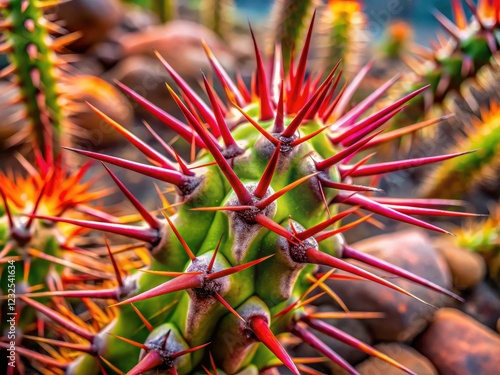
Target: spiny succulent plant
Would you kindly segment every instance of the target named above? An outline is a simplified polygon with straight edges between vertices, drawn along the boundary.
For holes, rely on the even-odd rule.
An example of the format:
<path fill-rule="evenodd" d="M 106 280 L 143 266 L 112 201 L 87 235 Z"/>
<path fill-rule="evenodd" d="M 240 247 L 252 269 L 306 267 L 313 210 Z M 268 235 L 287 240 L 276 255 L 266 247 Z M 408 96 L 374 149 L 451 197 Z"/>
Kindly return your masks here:
<path fill-rule="evenodd" d="M 59 152 L 61 145 L 70 145 L 72 141 L 90 140 L 97 145 L 106 142 L 106 133 L 99 128 L 99 135 L 92 140 L 91 132 L 82 132 L 79 125 L 85 125 L 82 120 L 78 124 L 71 119 L 78 115 L 80 120 L 89 114 L 86 106 L 82 111 L 82 104 L 77 102 L 83 97 L 92 102 L 104 98 L 113 106 L 120 107 L 125 117 L 131 113 L 119 91 L 106 82 L 84 74 L 75 79 L 74 71 L 70 76 L 66 71 L 71 69 L 67 64 L 64 47 L 81 37 L 78 32 L 69 34 L 61 27 L 44 17 L 44 12 L 49 11 L 58 5 L 58 1 L 46 0 L 39 1 L 29 0 L 9 0 L 0 3 L 0 31 L 5 40 L 0 48 L 1 52 L 7 54 L 11 62 L 0 74 L 1 78 L 9 78 L 13 83 L 13 96 L 7 104 L 23 104 L 24 112 L 16 116 L 19 126 L 13 127 L 1 134 L 8 139 L 0 139 L 4 147 L 21 144 L 35 145 L 36 149 L 41 151 L 47 164 L 53 164 Z M 92 90 L 100 91 L 100 97 L 93 94 Z M 124 118 L 114 113 L 113 118 Z M 52 34 L 63 35 L 56 38 Z M 29 126 L 24 126 L 23 122 L 27 122 Z"/>
<path fill-rule="evenodd" d="M 388 59 L 402 59 L 409 51 L 409 45 L 413 39 L 414 31 L 411 25 L 402 20 L 397 20 L 390 23 L 385 31 L 385 33 L 380 48 L 381 56 Z"/>
<path fill-rule="evenodd" d="M 215 32 L 219 36 L 224 39 L 226 39 L 231 35 L 234 21 L 234 14 L 235 8 L 233 0 L 211 0 L 207 1 L 201 1 L 199 10 L 200 20 L 202 24 Z"/>
<path fill-rule="evenodd" d="M 292 55 L 294 50 L 301 47 L 307 32 L 307 24 L 316 8 L 321 7 L 321 2 L 317 0 L 276 0 L 271 11 L 271 21 L 272 29 L 269 35 L 268 52 L 272 54 L 276 45 L 280 45 L 285 72 L 288 72 L 290 61 L 292 61 Z"/>
<path fill-rule="evenodd" d="M 165 205 L 161 219 L 147 210 L 107 166 L 107 171 L 120 189 L 141 215 L 141 219 L 126 224 L 120 219 L 99 214 L 100 221 L 35 214 L 28 218 L 110 232 L 145 244 L 150 256 L 148 267 L 131 271 L 130 258 L 120 259 L 110 250 L 116 280 L 111 284 L 101 280 L 84 281 L 85 270 L 79 285 L 54 285 L 49 292 L 19 293 L 19 301 L 34 308 L 56 328 L 38 337 L 47 355 L 21 346 L 17 352 L 56 373 L 79 374 L 126 372 L 130 375 L 153 372 L 178 373 L 251 373 L 282 364 L 298 375 L 299 367 L 284 349 L 281 339 L 293 334 L 353 375 L 357 373 L 354 368 L 314 335 L 312 330 L 317 330 L 388 362 L 408 373 L 412 372 L 374 349 L 316 317 L 308 305 L 314 298 L 309 294 L 328 277 L 337 278 L 335 270 L 344 270 L 358 279 L 370 280 L 418 299 L 389 280 L 346 261 L 354 259 L 456 298 L 454 294 L 420 277 L 355 249 L 345 242 L 341 233 L 370 218 L 363 210 L 439 232 L 447 232 L 411 215 L 470 216 L 464 213 L 441 210 L 440 205 L 451 206 L 453 201 L 385 198 L 369 196 L 378 189 L 354 183 L 353 179 L 381 174 L 450 159 L 461 154 L 453 154 L 381 163 L 368 163 L 370 155 L 361 158 L 360 153 L 423 126 L 419 125 L 383 134 L 385 123 L 425 88 L 417 90 L 382 109 L 363 116 L 397 79 L 390 80 L 353 108 L 349 108 L 352 96 L 369 70 L 369 66 L 363 68 L 343 91 L 335 94 L 340 75 L 335 67 L 323 82 L 318 74 L 306 78 L 306 67 L 313 26 L 312 21 L 299 59 L 285 76 L 281 56 L 276 54 L 271 75 L 267 71 L 256 43 L 255 48 L 257 67 L 254 81 L 249 90 L 241 81 L 234 82 L 207 48 L 208 57 L 228 99 L 228 104 L 219 98 L 210 82 L 202 76 L 210 105 L 206 104 L 159 55 L 161 61 L 181 91 L 183 101 L 172 88 L 168 89 L 185 117 L 186 123 L 176 119 L 125 86 L 120 85 L 132 98 L 199 150 L 195 163 L 186 163 L 152 128 L 147 127 L 165 150 L 167 157 L 96 109 L 97 113 L 142 152 L 151 163 L 146 164 L 84 150 L 70 149 L 76 153 L 155 178 L 173 185 L 179 198 L 175 207 Z M 85 319 L 73 313 L 60 311 L 65 305 L 58 300 L 84 302 L 90 310 Z M 341 225 L 341 219 L 358 212 L 362 217 L 353 224 Z M 327 274 L 317 274 L 317 264 L 333 267 Z M 37 298 L 51 298 L 53 305 L 40 303 Z M 340 211 L 340 204 L 351 205 L 351 209 Z M 102 305 L 103 309 L 90 305 L 91 300 Z M 99 314 L 109 308 L 113 314 Z"/>
<path fill-rule="evenodd" d="M 477 152 L 467 154 L 461 158 L 445 161 L 432 172 L 428 177 L 422 188 L 421 195 L 426 197 L 451 198 L 461 198 L 473 188 L 482 185 L 486 185 L 497 177 L 500 167 L 500 106 L 493 102 L 489 110 L 483 110 L 480 119 L 474 119 L 470 126 L 464 128 L 465 133 L 453 148 L 453 152 L 459 152 L 469 150 L 477 150 Z"/>
<path fill-rule="evenodd" d="M 462 248 L 479 253 L 483 256 L 486 261 L 488 268 L 488 273 L 491 280 L 500 286 L 500 207 L 497 203 L 491 210 L 490 218 L 479 222 L 471 222 L 460 230 L 455 232 L 456 236 L 455 243 Z"/>
<path fill-rule="evenodd" d="M 31 132 L 38 148 L 45 154 L 58 149 L 62 132 L 64 117 L 60 94 L 57 88 L 59 70 L 58 66 L 63 63 L 56 54 L 62 47 L 75 38 L 73 34 L 53 40 L 49 35 L 49 31 L 60 32 L 61 28 L 44 18 L 43 12 L 45 8 L 54 6 L 57 2 L 51 1 L 10 0 L 0 2 L 0 13 L 2 17 L 0 29 L 6 40 L 2 45 L 0 49 L 2 53 L 8 53 L 12 63 L 2 71 L 1 75 L 5 76 L 13 74 L 15 78 L 15 84 L 19 86 L 20 96 L 14 100 L 24 102 L 27 116 L 31 123 Z M 46 156 L 52 158 L 54 154 Z"/>
<path fill-rule="evenodd" d="M 454 18 L 454 22 L 445 17 L 442 13 L 436 11 L 435 16 L 450 38 L 443 36 L 439 37 L 437 42 L 431 43 L 431 50 L 421 46 L 415 46 L 413 50 L 413 57 L 408 56 L 405 60 L 413 71 L 407 75 L 399 89 L 408 92 L 429 83 L 432 87 L 424 96 L 413 102 L 416 109 L 412 113 L 416 116 L 421 116 L 423 110 L 432 116 L 443 111 L 443 104 L 451 93 L 461 95 L 463 89 L 462 85 L 467 79 L 476 77 L 478 70 L 490 63 L 492 57 L 500 48 L 499 28 L 500 24 L 500 2 L 496 0 L 478 0 L 477 5 L 471 0 L 465 2 L 473 15 L 470 22 L 467 18 L 461 0 L 452 0 Z"/>
<path fill-rule="evenodd" d="M 89 165 L 84 166 L 79 172 L 71 173 L 58 157 L 54 164 L 49 164 L 37 153 L 36 165 L 32 165 L 20 157 L 22 168 L 17 167 L 17 172 L 0 173 L 0 258 L 3 265 L 10 261 L 15 268 L 15 272 L 7 273 L 7 268 L 2 268 L 0 278 L 2 294 L 6 296 L 16 292 L 9 292 L 14 283 L 17 293 L 27 293 L 31 291 L 48 291 L 51 284 L 62 280 L 70 286 L 73 278 L 80 283 L 79 274 L 100 280 L 109 279 L 112 269 L 79 247 L 86 242 L 82 235 L 86 230 L 65 224 L 56 224 L 33 218 L 33 214 L 50 215 L 83 219 L 100 215 L 104 220 L 108 215 L 101 216 L 98 210 L 87 205 L 89 201 L 105 196 L 106 191 L 89 191 L 95 181 L 82 181 Z M 22 340 L 23 335 L 33 329 L 35 310 L 20 304 L 15 304 L 0 301 L 2 320 L 6 323 L 13 308 L 18 315 L 16 325 L 18 332 L 17 339 Z M 2 328 L 2 337 L 7 333 Z"/>
<path fill-rule="evenodd" d="M 167 22 L 172 20 L 176 18 L 177 14 L 177 0 L 153 0 L 151 5 L 153 13 L 159 16 L 161 22 Z"/>
<path fill-rule="evenodd" d="M 365 56 L 369 39 L 369 35 L 366 29 L 367 22 L 366 15 L 363 13 L 361 1 L 357 0 L 330 0 L 326 6 L 322 7 L 319 22 L 320 31 L 317 43 L 318 65 L 318 70 L 323 69 L 328 72 L 333 68 L 337 61 L 342 60 L 342 66 L 348 75 L 352 76 L 357 73 L 364 63 Z"/>

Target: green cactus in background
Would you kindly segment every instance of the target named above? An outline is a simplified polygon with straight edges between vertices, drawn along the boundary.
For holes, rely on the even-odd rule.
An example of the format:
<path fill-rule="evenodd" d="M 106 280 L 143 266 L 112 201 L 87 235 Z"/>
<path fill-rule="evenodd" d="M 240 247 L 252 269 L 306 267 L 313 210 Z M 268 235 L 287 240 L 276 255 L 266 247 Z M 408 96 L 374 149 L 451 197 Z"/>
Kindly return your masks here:
<path fill-rule="evenodd" d="M 271 19 L 270 23 L 272 27 L 269 40 L 269 55 L 273 52 L 276 45 L 281 46 L 281 52 L 283 56 L 283 61 L 285 72 L 290 68 L 289 64 L 294 50 L 298 50 L 302 45 L 306 35 L 307 29 L 307 24 L 316 8 L 320 6 L 321 2 L 317 0 L 276 0 L 271 11 Z"/>
<path fill-rule="evenodd" d="M 224 104 L 206 78 L 202 77 L 210 105 L 204 102 L 160 55 L 160 60 L 181 91 L 183 100 L 172 88 L 168 88 L 187 122 L 174 118 L 122 84 L 120 88 L 199 151 L 195 163 L 188 164 L 148 126 L 169 157 L 144 142 L 94 107 L 94 111 L 141 151 L 151 163 L 145 164 L 85 150 L 69 149 L 78 154 L 149 176 L 173 185 L 178 196 L 175 208 L 165 202 L 161 215 L 149 212 L 105 164 L 106 171 L 140 214 L 140 218 L 118 218 L 96 208 L 83 210 L 99 222 L 37 211 L 27 217 L 42 222 L 103 231 L 127 237 L 126 245 L 113 249 L 71 248 L 73 257 L 63 265 L 65 269 L 83 260 L 100 266 L 108 276 L 98 277 L 84 268 L 64 282 L 51 284 L 48 292 L 20 289 L 18 302 L 38 311 L 32 325 L 43 322 L 52 329 L 25 337 L 42 345 L 47 355 L 21 344 L 17 353 L 44 371 L 69 374 L 118 373 L 139 374 L 155 371 L 173 374 L 204 373 L 252 373 L 283 364 L 298 375 L 299 367 L 284 348 L 281 339 L 292 334 L 350 373 L 357 371 L 311 332 L 317 330 L 385 361 L 412 375 L 414 373 L 380 352 L 310 314 L 311 292 L 328 278 L 335 278 L 337 269 L 406 294 L 410 298 L 419 299 L 390 281 L 345 261 L 352 258 L 453 297 L 460 297 L 418 276 L 350 247 L 341 233 L 370 218 L 366 211 L 439 232 L 447 232 L 412 215 L 466 216 L 470 214 L 440 210 L 436 207 L 450 205 L 450 201 L 385 198 L 365 194 L 379 189 L 354 183 L 353 178 L 372 176 L 451 159 L 462 154 L 452 154 L 380 163 L 368 163 L 369 156 L 359 159 L 362 152 L 417 128 L 383 133 L 387 122 L 424 89 L 419 89 L 381 109 L 364 116 L 397 80 L 391 79 L 351 109 L 352 96 L 370 69 L 364 66 L 343 92 L 336 93 L 340 75 L 337 65 L 323 81 L 317 73 L 306 79 L 306 68 L 313 25 L 311 21 L 302 52 L 287 74 L 283 74 L 283 61 L 277 53 L 270 76 L 254 40 L 257 70 L 250 90 L 240 81 L 234 82 L 207 48 L 208 57 L 229 101 Z M 341 225 L 341 220 L 354 212 L 363 216 L 352 224 Z M 325 274 L 317 274 L 318 264 L 333 268 Z M 340 204 L 353 206 L 350 210 L 340 211 Z M 0 341 L 1 349 L 9 345 Z M 115 278 L 108 277 L 112 268 Z M 140 265 L 144 258 L 148 267 Z"/>
<path fill-rule="evenodd" d="M 52 1 L 16 0 L 9 0 L 1 3 L 0 13 L 2 17 L 0 28 L 6 40 L 0 49 L 2 53 L 8 53 L 12 63 L 2 72 L 2 76 L 13 74 L 20 89 L 20 100 L 25 104 L 26 116 L 31 123 L 31 132 L 38 148 L 48 158 L 54 159 L 53 152 L 58 153 L 64 117 L 60 94 L 57 86 L 58 80 L 58 66 L 61 62 L 55 53 L 76 36 L 71 34 L 57 39 L 52 39 L 49 35 L 49 31 L 60 29 L 57 25 L 51 23 L 43 17 L 44 8 L 54 6 L 57 2 Z"/>
<path fill-rule="evenodd" d="M 367 20 L 365 15 L 362 11 L 362 2 L 358 0 L 330 0 L 327 5 L 321 8 L 320 12 L 319 27 L 320 29 L 318 45 L 318 69 L 331 70 L 338 60 L 342 60 L 342 65 L 349 77 L 354 76 L 361 68 L 364 62 L 366 52 L 369 41 L 369 35 L 366 29 Z"/>
<path fill-rule="evenodd" d="M 456 232 L 456 244 L 462 248 L 481 254 L 485 260 L 487 265 L 489 278 L 498 285 L 500 285 L 500 207 L 497 203 L 491 210 L 490 217 L 480 222 L 473 222 Z"/>
<path fill-rule="evenodd" d="M 480 119 L 474 119 L 468 128 L 464 129 L 466 134 L 451 151 L 459 152 L 470 150 L 477 150 L 477 152 L 470 153 L 458 159 L 445 161 L 431 173 L 422 187 L 421 196 L 428 197 L 444 197 L 460 199 L 474 187 L 495 180 L 500 169 L 500 109 L 497 103 L 492 103 L 490 110 L 483 110 Z"/>
<path fill-rule="evenodd" d="M 199 11 L 201 24 L 212 30 L 219 36 L 225 40 L 232 35 L 232 32 L 234 20 L 234 14 L 235 8 L 233 0 L 206 0 L 200 2 Z"/>
<path fill-rule="evenodd" d="M 410 122 L 421 117 L 424 112 L 428 118 L 444 112 L 447 108 L 456 111 L 455 101 L 457 96 L 466 98 L 474 111 L 490 103 L 472 103 L 468 94 L 469 80 L 478 78 L 478 72 L 492 63 L 492 58 L 500 49 L 499 27 L 500 23 L 500 10 L 499 1 L 479 0 L 476 6 L 473 1 L 465 2 L 473 14 L 471 21 L 467 20 L 461 0 L 452 0 L 454 19 L 454 23 L 438 11 L 434 14 L 450 38 L 439 38 L 437 42 L 431 43 L 431 50 L 421 46 L 413 47 L 413 56 L 406 56 L 405 61 L 413 71 L 406 75 L 394 93 L 396 96 L 403 92 L 409 92 L 428 83 L 432 88 L 422 97 L 414 100 L 411 104 L 414 108 L 410 113 Z"/>

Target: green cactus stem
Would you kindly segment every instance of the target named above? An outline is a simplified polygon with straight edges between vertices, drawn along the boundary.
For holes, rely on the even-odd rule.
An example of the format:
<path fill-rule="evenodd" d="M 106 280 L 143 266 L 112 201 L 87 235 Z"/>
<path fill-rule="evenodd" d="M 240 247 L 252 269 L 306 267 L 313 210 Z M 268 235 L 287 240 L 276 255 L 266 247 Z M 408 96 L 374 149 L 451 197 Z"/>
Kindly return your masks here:
<path fill-rule="evenodd" d="M 2 3 L 1 11 L 3 18 L 0 28 L 6 39 L 1 48 L 2 52 L 9 54 L 12 64 L 4 70 L 4 74 L 14 74 L 20 90 L 20 100 L 25 104 L 26 116 L 30 121 L 35 142 L 46 158 L 53 158 L 59 151 L 60 139 L 62 135 L 62 124 L 64 120 L 57 83 L 58 79 L 58 59 L 55 52 L 63 46 L 68 37 L 57 40 L 53 39 L 49 36 L 49 29 L 53 26 L 44 17 L 43 12 L 45 7 L 55 5 L 54 2 L 48 1 L 20 0 L 10 0 Z"/>
<path fill-rule="evenodd" d="M 365 211 L 443 233 L 448 232 L 413 216 L 420 215 L 463 217 L 471 214 L 439 210 L 439 205 L 449 205 L 449 201 L 376 198 L 367 193 L 378 189 L 353 183 L 359 177 L 372 176 L 447 160 L 461 155 L 455 154 L 371 164 L 356 159 L 363 151 L 393 139 L 402 133 L 383 133 L 385 123 L 424 88 L 417 90 L 382 109 L 363 116 L 396 80 L 390 80 L 354 107 L 348 108 L 358 85 L 366 76 L 369 66 L 363 68 L 343 92 L 337 93 L 339 68 L 333 69 L 326 79 L 306 79 L 306 66 L 313 26 L 311 22 L 303 51 L 289 73 L 283 74 L 283 62 L 278 53 L 269 77 L 255 39 L 254 44 L 257 66 L 254 85 L 249 89 L 240 81 L 234 82 L 208 49 L 207 54 L 215 73 L 226 92 L 227 103 L 223 103 L 206 77 L 202 77 L 209 103 L 204 102 L 160 55 L 159 59 L 182 93 L 182 99 L 172 87 L 166 86 L 186 121 L 176 119 L 125 86 L 119 85 L 128 95 L 196 148 L 198 155 L 194 163 L 187 163 L 161 137 L 148 127 L 166 152 L 162 154 L 95 108 L 96 113 L 117 130 L 151 162 L 140 163 L 86 150 L 68 149 L 83 156 L 101 161 L 119 189 L 140 214 L 141 219 L 131 223 L 117 217 L 100 215 L 95 221 L 54 215 L 35 215 L 39 220 L 106 232 L 126 237 L 131 245 L 144 244 L 148 257 L 148 267 L 132 267 L 133 256 L 120 257 L 118 252 L 108 251 L 115 275 L 113 282 L 101 280 L 82 281 L 71 288 L 39 293 L 21 294 L 19 298 L 47 318 L 57 336 L 50 344 L 57 360 L 24 347 L 20 353 L 37 363 L 70 374 L 125 372 L 132 375 L 155 371 L 173 374 L 192 374 L 213 371 L 256 374 L 264 369 L 282 364 L 295 374 L 300 374 L 297 366 L 283 345 L 282 337 L 294 335 L 348 372 L 356 373 L 352 366 L 324 344 L 311 330 L 318 330 L 388 362 L 409 374 L 413 372 L 345 333 L 329 326 L 313 315 L 308 304 L 309 294 L 337 270 L 346 271 L 356 278 L 372 281 L 422 301 L 391 281 L 346 261 L 353 259 L 456 298 L 454 294 L 418 276 L 358 251 L 347 244 L 342 235 L 352 224 L 342 225 L 342 218 L 355 213 L 363 216 L 359 223 L 369 218 Z M 162 214 L 150 213 L 106 165 L 124 168 L 172 184 L 179 198 L 174 214 L 165 206 Z M 66 301 L 93 301 L 112 313 L 104 317 L 93 307 L 87 307 L 87 320 L 59 312 L 61 306 L 38 303 L 36 299 L 48 297 Z M 318 264 L 335 269 L 324 275 L 317 274 Z M 352 206 L 350 210 L 340 211 L 340 204 Z"/>

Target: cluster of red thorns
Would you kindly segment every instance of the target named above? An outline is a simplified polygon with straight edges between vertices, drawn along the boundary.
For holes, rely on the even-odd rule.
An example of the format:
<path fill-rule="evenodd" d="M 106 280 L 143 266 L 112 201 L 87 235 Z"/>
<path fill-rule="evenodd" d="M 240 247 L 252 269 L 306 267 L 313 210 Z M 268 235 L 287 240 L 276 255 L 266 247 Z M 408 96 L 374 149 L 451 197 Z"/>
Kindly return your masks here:
<path fill-rule="evenodd" d="M 228 105 L 218 97 L 208 80 L 203 77 L 210 108 L 160 56 L 161 61 L 180 89 L 184 101 L 168 86 L 170 92 L 186 119 L 187 124 L 176 119 L 123 85 L 118 85 L 143 107 L 195 147 L 209 152 L 233 189 L 239 204 L 220 207 L 202 207 L 197 210 L 223 210 L 236 212 L 250 224 L 263 226 L 288 240 L 291 258 L 298 263 L 321 264 L 353 274 L 350 278 L 370 280 L 413 297 L 418 298 L 384 278 L 318 250 L 317 243 L 370 219 L 370 215 L 336 229 L 327 228 L 360 209 L 435 231 L 447 232 L 410 215 L 471 216 L 465 213 L 440 210 L 440 206 L 458 205 L 456 201 L 425 199 L 400 199 L 365 196 L 359 193 L 378 191 L 374 187 L 352 184 L 352 178 L 377 175 L 437 162 L 461 155 L 453 154 L 383 163 L 367 164 L 373 153 L 352 165 L 346 164 L 359 153 L 437 122 L 441 119 L 427 121 L 383 134 L 384 124 L 403 109 L 406 103 L 426 88 L 419 89 L 388 106 L 361 119 L 361 115 L 397 81 L 398 75 L 387 82 L 352 109 L 347 110 L 352 96 L 370 69 L 371 64 L 366 65 L 353 80 L 339 89 L 341 71 L 337 72 L 338 66 L 321 82 L 321 74 L 306 76 L 306 64 L 312 33 L 313 17 L 299 61 L 284 78 L 280 48 L 276 48 L 274 62 L 267 70 L 256 43 L 257 68 L 249 91 L 240 76 L 235 83 L 205 45 L 207 55 L 231 105 L 241 113 L 243 117 L 230 123 L 226 119 L 229 113 Z M 130 286 L 123 280 L 117 262 L 109 252 L 118 283 L 114 288 L 95 290 L 59 290 L 20 296 L 21 300 L 91 344 L 84 345 L 45 340 L 49 344 L 99 356 L 99 342 L 95 333 L 69 320 L 65 316 L 30 298 L 45 296 L 54 298 L 111 299 L 119 302 L 115 305 L 131 304 L 150 331 L 152 327 L 132 303 L 181 290 L 202 290 L 218 300 L 245 324 L 258 341 L 262 342 L 289 368 L 298 375 L 298 368 L 269 328 L 268 321 L 259 316 L 244 319 L 229 305 L 215 289 L 209 289 L 210 282 L 241 271 L 270 258 L 265 257 L 240 265 L 217 271 L 213 269 L 218 246 L 205 271 L 154 272 L 172 279 L 144 293 L 128 298 Z M 176 185 L 181 198 L 194 192 L 201 180 L 192 167 L 184 160 L 146 124 L 147 128 L 176 162 L 172 161 L 98 110 L 93 109 L 151 161 L 149 165 L 89 151 L 70 149 L 80 154 Z M 322 195 L 326 209 L 334 202 L 355 206 L 308 229 L 298 229 L 290 220 L 290 229 L 284 228 L 266 215 L 265 209 L 280 197 L 306 180 L 315 181 Z M 232 169 L 230 160 L 244 152 L 231 133 L 231 129 L 244 120 L 250 122 L 275 148 L 262 177 L 253 191 L 249 191 Z M 35 218 L 78 225 L 85 228 L 101 230 L 143 241 L 155 248 L 161 241 L 163 222 L 150 213 L 105 165 L 107 171 L 120 189 L 144 219 L 146 227 L 121 224 L 117 218 L 96 214 L 102 222 L 32 214 L 28 220 Z M 332 144 L 341 151 L 323 161 L 313 161 L 315 171 L 272 194 L 266 195 L 276 170 L 280 155 L 285 155 L 321 132 L 326 132 Z M 381 353 L 338 329 L 319 320 L 320 314 L 311 313 L 300 316 L 290 332 L 354 375 L 356 370 L 306 329 L 305 325 L 380 358 L 409 373 L 413 373 Z M 167 350 L 168 333 L 156 347 L 122 338 L 131 344 L 141 347 L 147 353 L 128 374 L 138 374 L 162 365 L 175 375 L 174 358 L 208 345 L 202 345 L 185 351 L 171 352 Z M 407 271 L 344 245 L 339 256 L 354 259 L 459 299 L 455 294 Z M 313 276 L 312 287 L 296 302 L 273 317 L 279 317 L 312 301 L 300 301 L 327 278 L 347 277 L 330 273 Z M 19 347 L 19 352 L 47 365 L 67 370 L 70 362 L 64 363 Z M 259 121 L 274 121 L 271 132 L 265 129 L 242 109 L 257 100 L 260 108 Z M 325 125 L 315 132 L 301 137 L 298 132 L 302 123 L 319 118 Z M 166 220 L 193 263 L 197 259 L 166 213 Z M 327 171 L 334 166 L 340 171 L 341 182 L 330 181 Z M 324 187 L 340 190 L 329 203 L 323 193 Z M 285 127 L 285 116 L 293 117 Z M 111 369 L 116 367 L 100 357 Z"/>

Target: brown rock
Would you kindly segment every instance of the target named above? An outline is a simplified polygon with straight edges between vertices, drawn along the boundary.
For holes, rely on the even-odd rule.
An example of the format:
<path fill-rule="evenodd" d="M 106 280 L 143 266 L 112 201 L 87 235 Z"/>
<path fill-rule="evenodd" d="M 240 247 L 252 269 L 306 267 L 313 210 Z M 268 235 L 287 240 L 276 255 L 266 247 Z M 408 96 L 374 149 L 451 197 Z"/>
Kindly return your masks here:
<path fill-rule="evenodd" d="M 464 303 L 457 303 L 453 306 L 471 316 L 479 322 L 489 328 L 494 330 L 496 326 L 498 317 L 500 317 L 500 295 L 497 290 L 492 287 L 487 282 L 483 281 L 474 288 L 464 295 L 465 301 Z"/>
<path fill-rule="evenodd" d="M 496 374 L 500 368 L 500 337 L 492 331 L 480 324 L 470 317 L 454 309 L 446 308 L 439 310 L 436 314 L 433 322 L 417 342 L 417 349 L 433 363 L 441 374 L 465 375 Z"/>
<path fill-rule="evenodd" d="M 483 259 L 479 254 L 468 251 L 457 246 L 453 243 L 453 239 L 445 238 L 440 238 L 433 243 L 435 247 L 447 262 L 453 278 L 453 285 L 458 289 L 467 289 L 472 287 L 479 283 L 485 277 L 486 269 L 485 263 Z"/>
<path fill-rule="evenodd" d="M 175 84 L 159 61 L 156 57 L 139 55 L 126 58 L 109 71 L 104 74 L 103 78 L 109 81 L 115 80 L 127 86 L 156 105 L 169 114 L 180 114 L 177 106 L 171 97 L 166 87 L 166 83 L 175 88 Z M 148 122 L 155 118 L 152 116 L 148 116 L 148 112 L 138 104 L 132 100 L 132 105 L 139 118 L 146 118 Z M 196 89 L 200 87 L 191 77 L 182 77 Z"/>
<path fill-rule="evenodd" d="M 400 364 L 411 370 L 417 374 L 426 375 L 438 375 L 437 370 L 429 360 L 414 349 L 406 345 L 397 343 L 385 343 L 374 346 L 376 349 L 385 354 Z M 402 375 L 406 374 L 405 372 L 380 359 L 375 357 L 372 357 L 355 367 L 361 375 Z"/>
<path fill-rule="evenodd" d="M 81 32 L 81 37 L 70 45 L 71 48 L 77 50 L 84 50 L 97 43 L 105 39 L 110 31 L 118 25 L 123 15 L 121 6 L 119 0 L 74 0 L 67 2 L 62 2 L 55 8 L 55 14 L 58 19 L 64 22 L 64 28 L 71 32 Z"/>
<path fill-rule="evenodd" d="M 373 311 L 385 313 L 385 318 L 363 321 L 371 332 L 375 339 L 395 341 L 403 341 L 410 340 L 425 328 L 435 312 L 435 308 L 396 291 L 369 281 L 329 281 L 329 284 L 351 310 L 356 311 Z M 409 230 L 371 238 L 353 245 L 353 247 L 396 265 L 437 284 L 444 287 L 449 288 L 451 283 L 449 271 L 445 262 L 433 248 L 431 240 L 424 232 L 416 230 Z M 409 281 L 398 278 L 391 281 L 427 302 L 435 306 L 442 306 L 449 302 L 450 298 Z M 380 270 L 352 261 L 357 265 L 377 274 L 382 275 Z"/>
<path fill-rule="evenodd" d="M 235 61 L 234 54 L 230 51 L 228 46 L 213 32 L 207 28 L 199 24 L 193 22 L 182 20 L 175 20 L 159 26 L 154 26 L 140 32 L 129 34 L 125 34 L 117 41 L 121 46 L 124 57 L 140 55 L 155 57 L 155 50 L 170 64 L 177 73 L 184 77 L 196 77 L 198 80 L 200 76 L 200 70 L 207 72 L 211 70 L 209 61 L 207 58 L 201 42 L 203 40 L 210 48 L 221 64 L 225 67 L 234 67 Z"/>
<path fill-rule="evenodd" d="M 86 75 L 71 77 L 63 87 L 65 98 L 69 99 L 76 110 L 71 117 L 71 122 L 80 128 L 74 132 L 82 140 L 90 143 L 87 148 L 93 149 L 97 149 L 115 142 L 122 142 L 126 139 L 97 114 L 87 103 L 92 105 L 115 121 L 126 129 L 130 129 L 133 126 L 134 116 L 131 104 L 119 90 L 107 82 L 97 77 Z"/>

